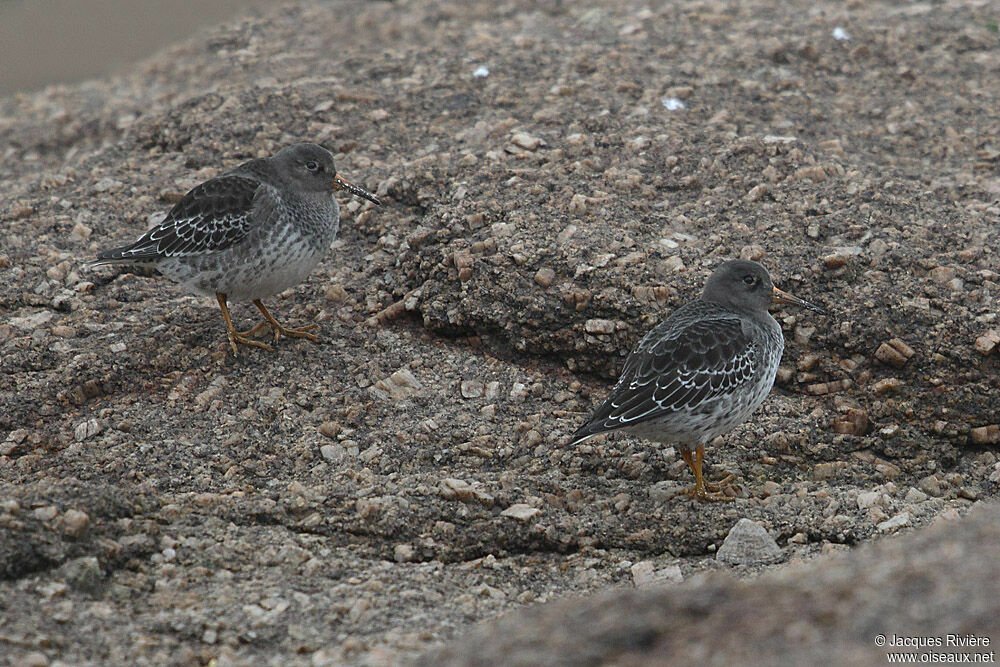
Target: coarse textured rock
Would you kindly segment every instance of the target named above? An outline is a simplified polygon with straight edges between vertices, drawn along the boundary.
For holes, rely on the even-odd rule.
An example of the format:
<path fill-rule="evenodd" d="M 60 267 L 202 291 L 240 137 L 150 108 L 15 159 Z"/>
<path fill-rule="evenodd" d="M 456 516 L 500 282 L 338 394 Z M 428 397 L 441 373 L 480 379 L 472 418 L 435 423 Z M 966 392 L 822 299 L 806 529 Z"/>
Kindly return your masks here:
<path fill-rule="evenodd" d="M 763 526 L 756 522 L 742 517 L 730 530 L 716 555 L 718 561 L 733 565 L 754 565 L 771 562 L 780 559 L 783 555 L 781 549 Z"/>
<path fill-rule="evenodd" d="M 997 350 L 982 355 L 976 339 L 996 329 L 999 154 L 984 138 L 1000 136 L 1000 51 L 988 2 L 899 7 L 892 2 L 678 3 L 551 2 L 375 3 L 289 2 L 196 35 L 117 76 L 0 98 L 0 314 L 0 617 L 14 663 L 37 651 L 66 664 L 392 664 L 466 632 L 469 623 L 516 607 L 633 584 L 632 564 L 647 562 L 690 579 L 720 567 L 714 552 L 740 517 L 767 525 L 792 562 L 890 537 L 877 526 L 907 512 L 907 533 L 997 496 L 1000 463 L 990 440 L 999 421 Z M 270 354 L 227 355 L 218 306 L 159 279 L 81 265 L 101 248 L 131 240 L 160 220 L 188 188 L 242 162 L 302 139 L 327 144 L 345 176 L 377 191 L 384 204 L 376 209 L 344 197 L 339 239 L 309 280 L 267 302 L 284 323 L 318 323 L 321 344 L 282 339 Z M 738 496 L 731 504 L 696 504 L 679 492 L 691 477 L 678 452 L 619 433 L 566 447 L 569 436 L 607 392 L 628 351 L 659 319 L 698 294 L 713 266 L 737 255 L 764 261 L 780 287 L 824 306 L 829 316 L 775 306 L 787 342 L 777 386 L 755 417 L 709 447 L 707 478 L 736 473 Z M 95 593 L 68 586 L 58 568 L 79 558 L 96 558 L 102 575 Z M 232 304 L 241 330 L 259 321 L 252 305 Z M 785 565 L 733 567 L 740 577 Z M 519 504 L 533 515 L 521 520 L 501 513 Z M 866 492 L 882 494 L 863 509 L 857 499 Z"/>
<path fill-rule="evenodd" d="M 885 663 L 887 648 L 877 645 L 876 636 L 942 636 L 945 628 L 960 627 L 962 634 L 993 638 L 1000 629 L 996 610 L 1000 581 L 995 575 L 993 546 L 1000 538 L 1000 509 L 996 504 L 981 508 L 962 521 L 936 525 L 920 533 L 860 548 L 855 553 L 827 556 L 799 566 L 768 573 L 748 584 L 719 573 L 667 588 L 611 591 L 586 599 L 569 599 L 512 613 L 483 623 L 459 640 L 418 660 L 420 665 L 567 665 L 590 664 L 651 665 L 700 663 L 797 665 L 803 664 L 871 665 Z M 960 654 L 969 647 L 943 647 L 940 652 Z"/>

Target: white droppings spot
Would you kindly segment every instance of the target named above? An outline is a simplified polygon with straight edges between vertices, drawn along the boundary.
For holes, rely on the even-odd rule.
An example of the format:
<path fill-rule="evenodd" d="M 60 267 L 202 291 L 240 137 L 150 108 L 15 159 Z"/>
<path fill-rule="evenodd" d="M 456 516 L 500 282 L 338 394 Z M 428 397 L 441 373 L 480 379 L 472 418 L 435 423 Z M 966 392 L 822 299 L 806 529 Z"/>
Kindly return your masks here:
<path fill-rule="evenodd" d="M 834 28 L 832 32 L 832 36 L 835 40 L 840 41 L 850 41 L 851 37 L 843 28 L 838 26 Z"/>
<path fill-rule="evenodd" d="M 673 97 L 665 97 L 662 101 L 663 106 L 670 111 L 682 110 L 686 108 L 685 103 L 681 100 L 677 98 Z"/>
<path fill-rule="evenodd" d="M 477 78 L 484 78 L 489 76 L 490 72 L 488 68 L 484 66 L 480 66 L 473 72 L 473 76 Z"/>

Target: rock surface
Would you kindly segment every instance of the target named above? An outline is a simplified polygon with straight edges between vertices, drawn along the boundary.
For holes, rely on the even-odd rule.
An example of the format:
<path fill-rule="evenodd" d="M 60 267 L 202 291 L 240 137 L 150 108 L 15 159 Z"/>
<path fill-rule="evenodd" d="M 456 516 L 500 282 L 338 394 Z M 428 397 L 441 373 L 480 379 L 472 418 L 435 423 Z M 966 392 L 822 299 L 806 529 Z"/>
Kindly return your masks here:
<path fill-rule="evenodd" d="M 761 524 L 744 518 L 739 520 L 732 528 L 719 548 L 716 557 L 718 561 L 732 565 L 756 565 L 768 563 L 780 560 L 782 553 L 780 547 Z"/>
<path fill-rule="evenodd" d="M 73 664 L 253 663 L 314 665 L 405 661 L 463 632 L 473 622 L 548 599 L 718 570 L 715 551 L 740 517 L 763 524 L 792 563 L 964 514 L 975 501 L 997 497 L 1000 357 L 980 340 L 997 326 L 998 268 L 1000 55 L 995 12 L 984 4 L 674 2 L 656 8 L 606 1 L 343 2 L 294 4 L 203 33 L 149 60 L 125 76 L 0 99 L 0 619 L 0 647 L 14 662 L 46 656 Z M 214 304 L 160 280 L 81 267 L 102 247 L 135 239 L 194 184 L 242 161 L 304 138 L 329 145 L 344 175 L 379 192 L 382 208 L 345 199 L 340 239 L 310 280 L 268 303 L 293 326 L 316 320 L 324 344 L 282 340 L 273 352 L 227 356 L 221 318 Z M 695 504 L 677 493 L 692 481 L 676 452 L 618 434 L 566 448 L 567 438 L 605 394 L 629 347 L 659 318 L 697 294 L 713 265 L 735 255 L 764 261 L 781 287 L 828 308 L 831 316 L 777 309 L 788 342 L 777 386 L 758 416 L 707 448 L 710 480 L 730 471 L 740 478 L 734 503 Z M 234 305 L 239 327 L 255 323 L 252 307 Z"/>
<path fill-rule="evenodd" d="M 1000 505 L 984 505 L 963 521 L 941 522 L 919 533 L 858 548 L 855 552 L 816 559 L 805 565 L 772 571 L 748 584 L 718 572 L 664 589 L 610 591 L 583 599 L 568 599 L 515 612 L 476 627 L 459 641 L 422 657 L 420 665 L 579 665 L 750 664 L 791 665 L 814 664 L 861 665 L 886 664 L 888 652 L 953 654 L 940 662 L 963 662 L 962 653 L 995 653 L 994 639 L 1000 630 L 997 614 L 1000 582 L 995 575 L 994 548 L 1000 538 Z M 941 647 L 891 646 L 892 642 L 921 637 L 938 639 Z M 969 636 L 991 642 L 988 646 L 969 646 Z M 948 634 L 967 638 L 965 644 L 948 644 Z"/>

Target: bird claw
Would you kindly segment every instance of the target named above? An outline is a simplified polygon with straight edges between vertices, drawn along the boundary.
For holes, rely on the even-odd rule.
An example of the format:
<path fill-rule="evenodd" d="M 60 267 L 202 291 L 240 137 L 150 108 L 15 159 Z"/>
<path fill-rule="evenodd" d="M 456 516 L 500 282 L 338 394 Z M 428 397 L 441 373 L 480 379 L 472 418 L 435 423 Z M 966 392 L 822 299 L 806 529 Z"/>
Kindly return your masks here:
<path fill-rule="evenodd" d="M 718 482 L 710 482 L 702 481 L 701 484 L 696 484 L 684 489 L 681 493 L 693 499 L 702 500 L 712 502 L 731 502 L 736 499 L 732 496 L 726 495 L 725 491 L 732 488 L 732 482 L 737 478 L 732 474 L 727 474 L 727 476 Z"/>
<path fill-rule="evenodd" d="M 725 478 L 724 478 L 718 482 L 704 482 L 705 489 L 709 491 L 720 492 L 732 487 L 732 482 L 736 479 L 735 475 L 728 473 Z"/>
<path fill-rule="evenodd" d="M 259 341 L 253 340 L 246 335 L 236 332 L 235 332 L 229 336 L 229 343 L 235 357 L 238 357 L 238 344 L 255 347 L 269 351 L 273 351 L 273 348 L 269 345 Z"/>
<path fill-rule="evenodd" d="M 711 502 L 733 502 L 735 498 L 724 494 L 721 490 L 712 492 L 708 491 L 706 487 L 718 485 L 711 483 L 702 486 L 694 485 L 683 490 L 681 493 L 688 496 L 689 498 Z"/>
<path fill-rule="evenodd" d="M 270 327 L 274 335 L 275 342 L 282 336 L 293 338 L 306 338 L 314 342 L 319 342 L 319 338 L 315 335 L 308 332 L 314 329 L 318 328 L 319 324 L 311 324 L 295 329 L 273 324 L 266 320 L 264 320 L 251 329 L 243 332 L 237 332 L 237 335 L 246 338 L 252 337 L 265 327 Z"/>
<path fill-rule="evenodd" d="M 317 343 L 319 342 L 319 338 L 315 334 L 309 333 L 312 329 L 316 329 L 319 325 L 314 323 L 295 329 L 291 329 L 280 326 L 275 330 L 275 340 L 277 340 L 280 335 L 293 338 L 305 338 Z"/>

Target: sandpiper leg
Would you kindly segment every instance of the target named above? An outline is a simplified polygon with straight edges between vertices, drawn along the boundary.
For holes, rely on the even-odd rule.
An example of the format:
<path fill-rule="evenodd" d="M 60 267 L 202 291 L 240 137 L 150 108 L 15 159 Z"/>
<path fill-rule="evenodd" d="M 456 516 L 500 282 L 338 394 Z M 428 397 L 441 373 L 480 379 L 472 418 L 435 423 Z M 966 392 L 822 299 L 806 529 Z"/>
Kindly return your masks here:
<path fill-rule="evenodd" d="M 220 307 L 226 325 L 228 336 L 230 346 L 235 356 L 238 356 L 238 351 L 237 344 L 243 344 L 271 351 L 273 349 L 268 345 L 261 342 L 252 340 L 245 335 L 236 331 L 229 312 L 227 304 L 227 296 L 223 293 L 216 293 L 216 297 Z"/>
<path fill-rule="evenodd" d="M 695 485 L 684 490 L 685 494 L 692 498 L 715 502 L 721 501 L 726 502 L 733 501 L 734 498 L 726 496 L 722 491 L 734 477 L 729 475 L 718 483 L 705 482 L 702 471 L 704 458 L 704 445 L 699 443 L 693 456 L 690 449 L 680 448 L 681 455 L 692 471 L 696 481 Z"/>
<path fill-rule="evenodd" d="M 290 329 L 282 326 L 269 312 L 259 298 L 253 301 L 265 318 L 266 320 L 250 331 L 255 332 L 261 327 L 268 323 L 271 326 L 276 340 L 282 335 L 293 338 L 306 338 L 314 342 L 319 342 L 319 338 L 308 331 L 318 327 L 318 324 L 310 324 L 297 329 Z"/>

